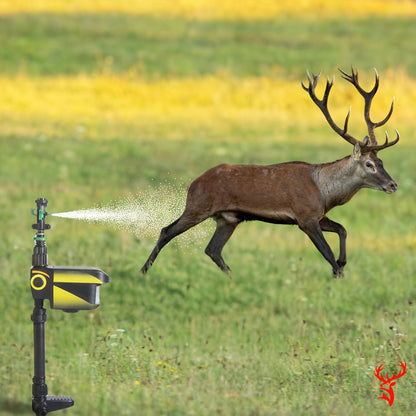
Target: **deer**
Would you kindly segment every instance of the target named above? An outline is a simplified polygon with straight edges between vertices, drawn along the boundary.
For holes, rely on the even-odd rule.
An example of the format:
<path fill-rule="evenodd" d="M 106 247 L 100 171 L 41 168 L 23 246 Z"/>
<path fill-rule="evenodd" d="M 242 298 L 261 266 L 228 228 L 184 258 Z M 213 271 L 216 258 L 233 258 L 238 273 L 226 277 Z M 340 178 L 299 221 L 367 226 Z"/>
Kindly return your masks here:
<path fill-rule="evenodd" d="M 378 144 L 375 133 L 375 129 L 385 124 L 393 114 L 394 98 L 387 116 L 379 122 L 374 122 L 370 117 L 371 104 L 379 86 L 379 76 L 375 68 L 375 82 L 372 90 L 366 91 L 359 84 L 358 71 L 351 67 L 351 75 L 340 69 L 341 77 L 353 85 L 358 92 L 364 99 L 364 118 L 369 134 L 361 141 L 348 133 L 348 124 L 351 112 L 351 107 L 345 119 L 343 129 L 334 122 L 328 109 L 328 98 L 335 79 L 327 77 L 326 87 L 322 99 L 318 98 L 315 91 L 321 73 L 314 75 L 307 71 L 308 85 L 300 84 L 325 117 L 329 125 L 336 133 L 353 146 L 353 153 L 341 159 L 327 163 L 317 164 L 295 161 L 269 165 L 232 165 L 223 163 L 210 169 L 195 179 L 189 184 L 184 212 L 177 220 L 162 229 L 154 249 L 140 271 L 146 274 L 163 247 L 175 237 L 209 218 L 213 218 L 216 223 L 216 230 L 204 251 L 223 272 L 230 276 L 231 270 L 222 257 L 222 250 L 239 224 L 245 221 L 257 220 L 275 224 L 297 225 L 310 239 L 324 258 L 332 267 L 333 278 L 343 277 L 344 267 L 347 263 L 346 246 L 347 230 L 340 224 L 328 218 L 327 214 L 332 208 L 345 204 L 362 188 L 369 188 L 390 194 L 395 192 L 398 186 L 384 168 L 382 160 L 378 158 L 378 152 L 394 145 L 399 141 L 400 135 L 396 129 L 396 140 L 390 141 L 386 131 L 384 144 Z M 337 261 L 322 232 L 337 233 L 339 238 L 339 256 Z"/>
<path fill-rule="evenodd" d="M 399 362 L 399 366 L 403 369 L 396 375 L 395 371 L 390 378 L 387 372 L 385 378 L 381 373 L 383 368 L 383 364 L 375 368 L 374 374 L 381 382 L 380 389 L 384 391 L 382 395 L 377 399 L 384 399 L 388 402 L 391 407 L 395 399 L 393 388 L 393 386 L 397 383 L 393 380 L 396 380 L 406 374 L 406 366 L 407 366 L 406 362 Z M 388 383 L 388 388 L 384 387 Z M 384 392 L 388 392 L 388 396 L 384 393 Z"/>

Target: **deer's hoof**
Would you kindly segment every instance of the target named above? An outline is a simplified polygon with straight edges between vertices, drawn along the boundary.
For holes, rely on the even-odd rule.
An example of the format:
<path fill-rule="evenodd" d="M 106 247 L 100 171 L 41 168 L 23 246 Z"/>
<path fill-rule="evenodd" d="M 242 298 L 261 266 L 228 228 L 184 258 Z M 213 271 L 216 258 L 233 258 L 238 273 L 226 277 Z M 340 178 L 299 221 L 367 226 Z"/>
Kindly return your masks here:
<path fill-rule="evenodd" d="M 339 267 L 337 270 L 333 270 L 333 277 L 336 278 L 343 278 L 344 276 L 343 267 Z"/>

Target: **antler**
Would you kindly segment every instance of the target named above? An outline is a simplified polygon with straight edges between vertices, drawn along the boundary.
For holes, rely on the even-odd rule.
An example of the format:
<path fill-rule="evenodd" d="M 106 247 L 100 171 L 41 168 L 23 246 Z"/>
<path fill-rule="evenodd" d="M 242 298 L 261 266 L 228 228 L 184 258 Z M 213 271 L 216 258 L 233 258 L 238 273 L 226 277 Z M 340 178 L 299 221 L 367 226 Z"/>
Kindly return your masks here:
<path fill-rule="evenodd" d="M 316 95 L 315 91 L 321 72 L 317 75 L 312 74 L 312 80 L 308 70 L 307 73 L 309 83 L 308 88 L 301 81 L 302 88 L 309 93 L 310 96 L 313 101 L 323 113 L 331 128 L 335 131 L 342 137 L 350 143 L 354 145 L 359 142 L 364 147 L 364 143 L 361 142 L 347 133 L 349 117 L 351 112 L 351 107 L 346 117 L 343 129 L 336 125 L 331 116 L 327 107 L 329 94 L 334 82 L 334 75 L 331 82 L 327 76 L 327 82 L 324 95 L 322 99 L 323 100 L 319 100 Z"/>
<path fill-rule="evenodd" d="M 384 379 L 383 375 L 380 375 L 380 371 L 381 372 L 383 368 L 383 364 L 378 367 L 375 368 L 375 370 L 374 374 L 379 380 L 383 382 L 383 384 L 389 383 L 389 381 L 385 379 Z"/>
<path fill-rule="evenodd" d="M 338 68 L 342 75 L 342 78 L 353 84 L 359 93 L 361 94 L 365 101 L 364 116 L 368 129 L 369 136 L 371 145 L 377 145 L 377 141 L 374 132 L 375 128 L 384 125 L 388 121 L 392 114 L 394 105 L 395 99 L 393 98 L 392 104 L 389 112 L 385 118 L 381 121 L 377 123 L 372 122 L 370 115 L 370 109 L 373 97 L 374 97 L 378 89 L 379 85 L 379 76 L 377 71 L 374 67 L 375 73 L 375 82 L 374 86 L 371 91 L 366 91 L 359 85 L 358 76 L 358 70 L 355 72 L 353 67 L 351 67 L 351 75 L 347 74 L 346 72 L 339 68 Z"/>
<path fill-rule="evenodd" d="M 327 76 L 327 82 L 323 98 L 319 100 L 316 95 L 315 90 L 320 74 L 316 75 L 312 74 L 312 79 L 308 71 L 307 74 L 309 83 L 308 88 L 301 82 L 302 88 L 308 92 L 313 101 L 323 113 L 331 128 L 347 141 L 354 145 L 359 144 L 363 153 L 372 151 L 377 152 L 388 147 L 392 146 L 398 142 L 400 137 L 399 133 L 396 129 L 396 139 L 392 142 L 388 142 L 388 135 L 386 131 L 386 139 L 384 144 L 378 146 L 374 131 L 376 127 L 384 125 L 389 119 L 393 111 L 394 103 L 394 98 L 389 112 L 384 119 L 376 123 L 372 122 L 369 114 L 372 100 L 378 89 L 379 83 L 379 76 L 375 69 L 376 77 L 375 85 L 371 91 L 366 91 L 359 85 L 358 78 L 358 72 L 352 68 L 351 76 L 339 68 L 343 78 L 352 83 L 363 97 L 365 101 L 364 117 L 368 128 L 369 142 L 367 138 L 362 142 L 347 133 L 349 119 L 351 111 L 351 106 L 345 120 L 343 129 L 336 125 L 329 113 L 328 106 L 327 107 L 329 94 L 334 82 L 334 76 L 331 82 Z"/>
<path fill-rule="evenodd" d="M 379 365 L 381 366 L 375 368 L 375 370 L 374 374 L 379 380 L 383 382 L 382 384 L 385 384 L 393 382 L 392 381 L 397 379 L 401 377 L 406 374 L 406 369 L 407 363 L 405 362 L 399 362 L 401 363 L 399 365 L 402 369 L 397 376 L 394 371 L 393 374 L 390 378 L 388 375 L 388 373 L 386 373 L 386 379 L 379 373 L 382 371 L 383 365 Z"/>
<path fill-rule="evenodd" d="M 401 377 L 406 374 L 406 369 L 407 363 L 405 362 L 400 362 L 399 366 L 402 368 L 397 376 L 396 376 L 395 372 L 393 372 L 393 376 L 391 378 L 387 376 L 389 375 L 387 373 L 386 376 L 390 381 L 395 380 Z"/>

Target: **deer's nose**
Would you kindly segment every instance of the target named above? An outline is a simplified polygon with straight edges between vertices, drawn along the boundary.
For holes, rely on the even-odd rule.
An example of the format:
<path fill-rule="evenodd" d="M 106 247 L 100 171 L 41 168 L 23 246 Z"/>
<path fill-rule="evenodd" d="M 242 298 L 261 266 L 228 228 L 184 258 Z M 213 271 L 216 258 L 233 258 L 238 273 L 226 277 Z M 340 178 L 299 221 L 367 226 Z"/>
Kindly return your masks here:
<path fill-rule="evenodd" d="M 393 193 L 398 189 L 398 185 L 395 181 L 391 180 L 393 181 L 390 181 L 386 188 L 386 192 L 389 193 Z"/>

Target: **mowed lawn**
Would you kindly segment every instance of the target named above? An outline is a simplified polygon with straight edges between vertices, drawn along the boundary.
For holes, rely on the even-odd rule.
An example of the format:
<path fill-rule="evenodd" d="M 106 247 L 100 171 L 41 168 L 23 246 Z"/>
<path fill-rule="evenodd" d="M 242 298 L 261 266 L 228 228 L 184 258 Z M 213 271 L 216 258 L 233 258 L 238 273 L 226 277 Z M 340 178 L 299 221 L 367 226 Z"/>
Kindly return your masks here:
<path fill-rule="evenodd" d="M 101 288 L 101 306 L 93 311 L 70 314 L 48 308 L 46 331 L 48 393 L 73 396 L 76 406 L 60 413 L 70 415 L 237 415 L 411 415 L 416 405 L 415 346 L 415 168 L 416 32 L 414 3 L 390 1 L 330 2 L 314 0 L 305 5 L 286 2 L 181 1 L 177 6 L 164 0 L 149 8 L 149 2 L 52 2 L 38 0 L 30 4 L 6 1 L 0 8 L 0 201 L 2 209 L 1 268 L 0 415 L 31 415 L 31 386 L 33 373 L 32 302 L 28 281 L 34 234 L 30 210 L 39 196 L 48 198 L 50 213 L 135 202 L 150 220 L 129 228 L 48 217 L 52 229 L 46 233 L 50 265 L 97 266 L 111 275 L 111 283 Z M 222 162 L 267 164 L 295 160 L 321 163 L 341 158 L 352 151 L 351 146 L 333 132 L 299 83 L 306 80 L 306 70 L 323 75 L 317 93 L 323 94 L 326 76 L 336 75 L 330 103 L 331 112 L 341 126 L 351 104 L 350 133 L 361 139 L 366 135 L 362 98 L 338 75 L 338 66 L 349 72 L 351 65 L 359 69 L 361 84 L 369 90 L 374 81 L 374 66 L 380 75 L 380 89 L 374 101 L 372 115 L 376 121 L 385 117 L 395 95 L 395 110 L 388 124 L 376 133 L 383 142 L 385 129 L 393 139 L 396 127 L 402 136 L 398 145 L 379 153 L 387 170 L 400 186 L 394 195 L 364 189 L 346 205 L 333 210 L 328 216 L 348 228 L 346 278 L 333 280 L 330 267 L 299 228 L 260 223 L 242 223 L 224 249 L 224 258 L 233 271 L 231 280 L 203 253 L 216 225 L 211 220 L 174 240 L 163 250 L 146 277 L 139 270 L 152 250 L 160 229 L 178 217 L 184 205 L 187 183 L 207 169 Z M 380 382 L 373 374 L 375 367 L 384 364 L 383 375 L 399 371 L 398 363 L 407 362 L 407 372 L 394 386 L 395 400 L 391 408 L 381 397 Z M 327 235 L 328 241 L 338 255 L 337 236 Z"/>

